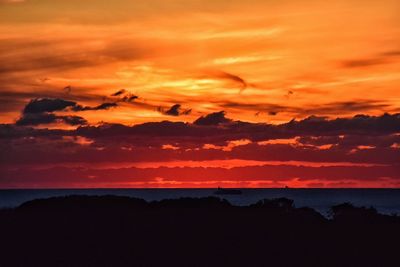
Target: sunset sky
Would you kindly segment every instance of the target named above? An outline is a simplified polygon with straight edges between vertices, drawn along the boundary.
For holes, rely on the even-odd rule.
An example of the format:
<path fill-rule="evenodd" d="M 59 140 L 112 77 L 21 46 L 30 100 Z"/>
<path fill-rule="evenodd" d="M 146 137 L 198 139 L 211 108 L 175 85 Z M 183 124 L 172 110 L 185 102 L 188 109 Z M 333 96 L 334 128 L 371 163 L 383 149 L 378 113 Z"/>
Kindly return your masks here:
<path fill-rule="evenodd" d="M 0 188 L 153 187 L 323 187 L 400 187 L 400 2 L 396 0 L 339 0 L 333 1 L 311 0 L 229 0 L 113 0 L 0 0 Z"/>

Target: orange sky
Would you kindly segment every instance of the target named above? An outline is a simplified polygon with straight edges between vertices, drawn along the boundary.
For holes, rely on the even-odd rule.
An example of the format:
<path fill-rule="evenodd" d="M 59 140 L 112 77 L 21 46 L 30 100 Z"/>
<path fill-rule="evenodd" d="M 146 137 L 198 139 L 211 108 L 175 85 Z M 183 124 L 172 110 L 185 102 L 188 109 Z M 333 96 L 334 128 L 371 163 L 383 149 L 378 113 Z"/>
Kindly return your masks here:
<path fill-rule="evenodd" d="M 138 104 L 124 104 L 111 112 L 86 112 L 85 118 L 94 123 L 104 120 L 111 122 L 135 123 L 173 118 L 160 114 L 155 107 L 169 107 L 177 103 L 193 111 L 179 120 L 192 121 L 201 114 L 224 110 L 233 118 L 249 121 L 285 122 L 293 118 L 303 118 L 309 115 L 347 116 L 359 113 L 380 114 L 384 111 L 395 112 L 400 110 L 400 19 L 400 3 L 396 1 L 286 1 L 138 1 L 118 0 L 108 4 L 94 0 L 81 1 L 73 0 L 48 1 L 44 0 L 2 1 L 0 12 L 1 63 L 0 77 L 3 91 L 15 93 L 14 101 L 3 108 L 0 121 L 9 123 L 16 119 L 25 102 L 35 95 L 62 96 L 64 86 L 72 86 L 71 95 L 88 104 L 100 102 L 122 87 L 139 96 Z M 243 83 L 232 77 L 241 77 Z"/>
<path fill-rule="evenodd" d="M 104 122 L 136 125 L 147 122 L 174 121 L 191 122 L 209 113 L 224 111 L 227 118 L 254 123 L 283 124 L 293 119 L 302 120 L 312 115 L 333 118 L 350 118 L 358 114 L 380 116 L 384 113 L 395 114 L 400 112 L 400 2 L 396 0 L 339 0 L 335 1 L 305 0 L 264 1 L 215 0 L 154 0 L 140 1 L 118 0 L 111 1 L 89 0 L 0 0 L 0 124 L 14 124 L 22 115 L 22 111 L 30 100 L 39 98 L 62 99 L 78 103 L 83 108 L 74 114 L 84 118 L 88 125 L 100 125 Z M 242 142 L 246 137 L 220 144 L 203 144 L 189 149 L 221 150 L 254 144 L 254 140 Z M 37 124 L 33 128 L 76 129 L 76 125 L 67 125 L 59 123 Z M 181 150 L 180 144 L 165 141 L 163 149 Z M 374 148 L 374 144 L 364 143 L 348 151 L 359 151 Z M 54 111 L 55 116 L 68 116 L 72 114 L 69 108 Z M 105 109 L 96 107 L 104 103 L 116 103 L 115 107 Z M 329 149 L 336 143 L 325 143 L 315 149 Z M 394 140 L 388 147 L 397 151 L 400 145 Z M 297 148 L 297 142 L 284 141 L 283 143 Z M 270 142 L 271 147 L 278 144 L 272 140 L 256 140 Z M 377 182 L 365 182 L 364 186 L 381 184 Z M 170 111 L 171 107 L 178 104 L 180 108 Z M 306 161 L 301 158 L 289 159 L 293 161 Z M 111 96 L 122 89 L 121 95 Z M 83 145 L 97 144 L 95 140 Z M 240 158 L 228 160 L 248 160 Z M 395 131 L 389 134 L 396 137 Z"/>

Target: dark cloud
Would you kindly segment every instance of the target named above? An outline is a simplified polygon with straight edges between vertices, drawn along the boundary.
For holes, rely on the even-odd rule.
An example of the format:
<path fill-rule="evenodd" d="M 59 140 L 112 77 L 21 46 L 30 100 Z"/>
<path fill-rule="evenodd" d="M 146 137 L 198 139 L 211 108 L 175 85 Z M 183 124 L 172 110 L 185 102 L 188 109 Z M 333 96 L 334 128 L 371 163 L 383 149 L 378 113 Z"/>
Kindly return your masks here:
<path fill-rule="evenodd" d="M 85 136 L 89 138 L 110 138 L 114 140 L 116 136 L 143 137 L 154 137 L 171 138 L 176 142 L 181 142 L 189 138 L 195 138 L 194 142 L 202 143 L 199 138 L 207 142 L 212 143 L 221 141 L 235 140 L 245 138 L 254 141 L 258 141 L 274 139 L 291 138 L 298 136 L 333 136 L 346 135 L 375 136 L 388 135 L 400 133 L 400 113 L 394 114 L 384 114 L 380 116 L 357 115 L 351 118 L 344 118 L 330 119 L 322 117 L 311 116 L 302 120 L 293 120 L 287 123 L 276 125 L 264 123 L 251 123 L 238 121 L 234 121 L 225 117 L 225 113 L 222 111 L 203 116 L 194 121 L 193 124 L 178 122 L 171 122 L 167 121 L 159 122 L 152 122 L 130 126 L 119 124 L 105 124 L 98 126 L 89 126 L 81 127 L 74 131 L 70 132 L 70 135 L 78 135 Z M 57 132 L 48 131 L 48 135 L 52 135 Z M 218 127 L 220 123 L 225 123 L 224 127 Z M 207 125 L 210 127 L 196 127 L 199 125 Z M 10 138 L 13 130 L 9 130 Z"/>
<path fill-rule="evenodd" d="M 373 109 L 381 109 L 390 107 L 390 105 L 382 102 L 381 101 L 369 100 L 356 100 L 358 101 L 353 101 L 335 102 L 315 107 L 316 108 L 311 108 L 311 112 L 314 112 L 314 114 L 336 114 L 344 111 L 345 112 L 356 112 L 365 111 Z"/>
<path fill-rule="evenodd" d="M 209 71 L 208 70 L 207 75 L 213 77 L 211 78 L 216 78 L 225 80 L 230 81 L 238 85 L 239 86 L 241 90 L 243 90 L 247 88 L 248 84 L 244 79 L 237 75 L 223 71 Z"/>
<path fill-rule="evenodd" d="M 103 103 L 101 104 L 93 107 L 87 106 L 76 105 L 71 109 L 74 111 L 80 111 L 97 110 L 106 110 L 115 107 L 119 106 L 115 103 Z"/>
<path fill-rule="evenodd" d="M 136 136 L 118 133 L 118 126 L 103 132 L 109 133 L 115 131 L 112 136 L 95 136 L 84 131 L 75 131 L 74 135 L 70 136 L 71 132 L 57 132 L 58 136 L 49 137 L 43 135 L 28 135 L 33 131 L 27 130 L 19 134 L 26 137 L 0 142 L 1 151 L 8 151 L 0 156 L 0 162 L 4 164 L 55 163 L 68 162 L 73 163 L 86 162 L 84 163 L 117 162 L 170 162 L 179 160 L 200 161 L 208 160 L 235 159 L 265 161 L 290 161 L 321 162 L 349 162 L 363 164 L 382 164 L 386 165 L 397 164 L 400 156 L 400 149 L 392 148 L 388 146 L 368 149 L 357 149 L 353 151 L 354 144 L 346 145 L 337 145 L 327 149 L 320 149 L 311 145 L 273 144 L 263 144 L 251 143 L 235 147 L 230 150 L 223 150 L 219 148 L 204 148 L 203 143 L 217 142 L 216 145 L 226 146 L 226 142 L 218 141 L 218 137 L 214 136 L 210 138 L 204 136 L 192 137 L 196 134 L 194 130 L 191 140 L 187 135 L 182 134 L 179 138 L 171 138 L 172 132 L 157 134 L 153 131 L 144 132 L 139 136 L 136 129 Z M 73 140 L 78 140 L 83 137 L 93 142 L 89 145 L 79 145 Z M 176 150 L 162 148 L 166 144 L 172 144 L 176 146 Z M 175 130 L 180 129 L 176 125 Z"/>
<path fill-rule="evenodd" d="M 164 112 L 166 113 L 163 114 L 174 116 L 179 116 L 180 114 L 181 105 L 180 104 L 176 104 L 171 107 L 171 108 Z"/>
<path fill-rule="evenodd" d="M 87 121 L 83 118 L 79 116 L 57 116 L 57 119 L 60 120 L 60 119 L 67 124 L 75 126 L 76 125 L 83 125 L 87 124 Z"/>
<path fill-rule="evenodd" d="M 320 135 L 329 134 L 352 134 L 369 135 L 391 133 L 395 133 L 400 132 L 400 113 L 394 114 L 393 115 L 385 113 L 383 116 L 357 115 L 351 118 L 339 118 L 332 120 L 323 117 L 311 116 L 303 120 L 297 121 L 292 121 L 286 124 L 280 125 L 288 130 L 297 132 L 299 135 L 307 133 L 308 134 Z"/>
<path fill-rule="evenodd" d="M 154 141 L 162 139 L 167 139 L 179 143 L 189 141 L 200 145 L 206 142 L 214 144 L 219 143 L 223 143 L 230 140 L 247 139 L 255 142 L 259 141 L 307 136 L 317 136 L 336 137 L 341 135 L 366 136 L 373 137 L 397 134 L 400 134 L 400 113 L 394 114 L 384 114 L 380 116 L 357 115 L 351 118 L 342 118 L 330 119 L 322 117 L 311 116 L 302 120 L 293 120 L 289 122 L 277 125 L 262 123 L 254 123 L 235 121 L 225 117 L 225 113 L 222 111 L 203 116 L 194 121 L 193 124 L 180 122 L 171 122 L 167 121 L 157 122 L 152 122 L 130 126 L 119 124 L 104 124 L 97 126 L 85 126 L 69 132 L 62 132 L 63 135 L 79 135 L 94 139 L 108 139 L 117 141 L 125 138 L 115 138 L 124 136 L 129 140 L 140 139 L 140 144 L 143 140 L 139 138 L 150 139 Z M 12 127 L 2 125 L 10 139 L 16 130 Z M 48 136 L 59 135 L 59 132 L 55 130 L 50 130 L 40 135 Z M 38 132 L 32 131 L 29 135 L 36 135 Z M 219 127 L 220 123 L 224 123 L 224 127 Z M 206 125 L 209 127 L 197 127 L 200 125 Z"/>
<path fill-rule="evenodd" d="M 76 126 L 77 125 L 83 125 L 87 124 L 87 121 L 83 118 L 79 116 L 59 116 L 52 113 L 48 113 L 47 112 L 43 113 L 31 113 L 23 114 L 23 116 L 16 121 L 16 125 L 23 126 L 33 126 L 45 124 L 58 123 L 64 123 L 70 125 Z"/>
<path fill-rule="evenodd" d="M 221 112 L 217 112 L 209 114 L 205 116 L 203 116 L 194 121 L 194 124 L 197 125 L 218 125 L 224 123 L 228 123 L 232 121 L 232 120 L 225 117 L 225 112 L 223 111 L 219 111 Z"/>
<path fill-rule="evenodd" d="M 91 102 L 101 99 L 102 95 L 90 94 L 85 93 L 83 94 L 73 94 L 71 93 L 67 95 L 65 90 L 56 90 L 52 87 L 47 88 L 41 84 L 39 88 L 29 91 L 13 91 L 4 89 L 0 94 L 0 112 L 13 112 L 17 110 L 23 110 L 26 105 L 28 104 L 25 99 L 63 99 L 66 101 L 77 102 L 79 103 L 80 101 Z M 67 96 L 68 100 L 65 100 L 66 94 Z"/>
<path fill-rule="evenodd" d="M 70 101 L 62 99 L 40 98 L 36 98 L 38 99 L 33 99 L 27 104 L 23 110 L 22 115 L 16 122 L 16 125 L 22 126 L 26 126 L 28 125 L 33 126 L 45 124 L 58 123 L 64 123 L 70 125 L 84 125 L 88 122 L 83 118 L 79 116 L 67 115 L 60 116 L 52 113 L 58 111 L 76 111 L 99 110 L 106 110 L 113 107 L 117 107 L 117 103 L 103 103 L 97 106 L 93 107 L 86 106 L 82 106 L 73 101 Z"/>
<path fill-rule="evenodd" d="M 68 107 L 72 107 L 76 106 L 76 102 L 59 99 L 39 98 L 37 99 L 32 99 L 25 107 L 23 111 L 24 114 L 31 113 L 36 113 L 51 112 L 63 110 L 67 108 Z"/>
<path fill-rule="evenodd" d="M 382 110 L 391 108 L 392 106 L 383 101 L 375 100 L 364 100 L 360 99 L 360 100 L 338 102 L 334 102 L 320 105 L 315 105 L 307 107 L 298 107 L 281 105 L 270 103 L 255 103 L 251 104 L 245 103 L 240 103 L 232 101 L 222 102 L 213 102 L 223 108 L 235 109 L 240 110 L 250 110 L 260 112 L 265 112 L 271 115 L 276 114 L 280 112 L 292 113 L 294 116 L 298 115 L 305 116 L 314 114 L 327 115 L 334 115 L 344 113 L 350 113 L 367 111 L 374 110 Z"/>
<path fill-rule="evenodd" d="M 158 110 L 162 113 L 166 115 L 173 116 L 187 115 L 191 113 L 191 109 L 189 109 L 183 110 L 181 105 L 180 104 L 176 104 L 172 106 L 169 109 L 165 110 L 164 109 L 160 107 Z"/>
<path fill-rule="evenodd" d="M 122 90 L 119 90 L 116 92 L 110 95 L 113 96 L 119 96 L 126 93 L 127 91 L 124 89 L 120 89 Z"/>
<path fill-rule="evenodd" d="M 47 124 L 54 123 L 57 121 L 57 117 L 55 114 L 49 113 L 29 113 L 25 114 L 20 118 L 16 121 L 16 125 L 24 126 L 29 125 L 34 125 Z"/>
<path fill-rule="evenodd" d="M 202 117 L 204 124 L 162 121 L 129 126 L 118 124 L 104 124 L 96 126 L 83 125 L 74 130 L 38 129 L 20 126 L 60 122 L 78 125 L 86 123 L 83 118 L 68 116 L 57 116 L 53 114 L 29 114 L 14 125 L 0 125 L 0 151 L 7 151 L 0 160 L 2 163 L 97 162 L 124 162 L 128 160 L 134 162 L 143 162 L 184 160 L 199 161 L 204 160 L 235 159 L 272 161 L 346 162 L 384 164 L 397 164 L 400 157 L 400 114 L 385 114 L 381 116 L 358 115 L 351 118 L 328 119 L 323 117 L 312 116 L 302 120 L 295 120 L 278 125 L 232 121 L 221 112 Z M 67 144 L 65 140 L 77 140 L 82 137 L 91 141 L 90 145 L 80 145 L 73 142 Z M 251 142 L 225 149 L 231 141 L 245 139 Z M 291 142 L 273 143 L 277 139 L 291 139 Z M 162 148 L 167 144 L 175 146 L 176 150 Z M 207 148 L 208 144 L 215 145 Z"/>
<path fill-rule="evenodd" d="M 390 63 L 392 58 L 400 56 L 400 50 L 391 50 L 376 55 L 372 57 L 362 59 L 348 60 L 342 62 L 342 66 L 346 68 L 355 68 L 366 67 L 383 64 Z"/>
<path fill-rule="evenodd" d="M 365 146 L 383 148 L 390 148 L 393 144 L 398 143 L 400 144 L 400 135 L 392 134 L 393 135 L 388 135 L 375 136 L 361 135 L 354 135 L 332 136 L 303 136 L 298 138 L 299 143 L 307 145 L 316 146 L 321 146 L 329 144 L 333 144 L 339 148 L 350 149 L 356 148 L 359 146 Z"/>
<path fill-rule="evenodd" d="M 125 102 L 131 102 L 139 98 L 138 96 L 134 95 L 130 94 L 132 95 L 124 96 L 122 99 L 122 101 Z"/>
<path fill-rule="evenodd" d="M 133 94 L 129 92 L 125 89 L 122 89 L 112 94 L 111 95 L 111 96 L 116 97 L 121 97 L 116 101 L 121 102 L 131 102 L 137 99 L 138 97 L 138 96 Z"/>
<path fill-rule="evenodd" d="M 247 86 L 247 82 L 245 80 L 238 76 L 230 73 L 225 72 L 221 72 L 219 76 L 221 78 L 227 79 L 235 82 L 241 85 L 242 89 L 245 89 Z"/>
<path fill-rule="evenodd" d="M 20 127 L 14 124 L 0 124 L 0 139 L 7 139 L 11 140 L 14 139 L 18 139 L 28 137 L 41 137 L 45 138 L 52 139 L 56 138 L 57 139 L 61 136 L 74 135 L 71 131 L 67 130 L 55 129 L 39 129 L 31 127 Z"/>
<path fill-rule="evenodd" d="M 70 101 L 62 99 L 41 98 L 39 99 L 34 99 L 29 102 L 25 107 L 23 111 L 24 114 L 33 113 L 53 112 L 58 111 L 68 110 L 76 111 L 99 110 L 106 110 L 113 107 L 117 107 L 117 103 L 103 103 L 97 106 L 92 107 L 88 106 L 82 106 L 73 101 Z"/>
<path fill-rule="evenodd" d="M 119 106 L 115 103 L 103 103 L 99 105 L 94 107 L 89 107 L 89 110 L 106 110 L 110 108 L 116 107 Z"/>

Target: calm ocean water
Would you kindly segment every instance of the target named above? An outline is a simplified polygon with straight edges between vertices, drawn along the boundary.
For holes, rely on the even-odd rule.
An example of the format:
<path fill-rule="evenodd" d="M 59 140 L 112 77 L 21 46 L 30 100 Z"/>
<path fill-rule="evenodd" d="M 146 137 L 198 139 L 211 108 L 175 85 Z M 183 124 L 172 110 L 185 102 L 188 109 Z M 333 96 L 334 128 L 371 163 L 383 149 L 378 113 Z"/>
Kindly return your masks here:
<path fill-rule="evenodd" d="M 374 207 L 381 213 L 390 214 L 395 213 L 400 214 L 400 189 L 242 189 L 243 194 L 239 195 L 225 195 L 220 197 L 227 199 L 231 203 L 235 205 L 248 205 L 265 198 L 269 199 L 281 197 L 285 197 L 295 200 L 295 207 L 311 207 L 325 215 L 328 213 L 331 206 L 345 202 L 349 202 L 356 206 Z M 214 196 L 215 189 L 61 189 L 35 189 L 33 190 L 27 189 L 25 190 L 0 190 L 0 208 L 4 208 L 15 207 L 27 201 L 40 198 L 46 198 L 58 196 L 77 195 L 109 195 L 126 196 L 140 198 L 150 201 L 184 197 L 201 197 Z"/>

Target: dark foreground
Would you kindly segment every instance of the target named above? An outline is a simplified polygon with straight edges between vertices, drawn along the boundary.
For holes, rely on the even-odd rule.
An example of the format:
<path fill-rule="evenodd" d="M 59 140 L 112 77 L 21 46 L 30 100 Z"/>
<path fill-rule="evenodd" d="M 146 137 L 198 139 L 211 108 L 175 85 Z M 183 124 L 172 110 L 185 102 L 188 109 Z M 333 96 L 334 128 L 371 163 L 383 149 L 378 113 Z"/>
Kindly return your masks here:
<path fill-rule="evenodd" d="M 400 238 L 400 217 L 377 214 L 374 209 L 355 208 L 347 204 L 332 207 L 332 219 L 328 220 L 312 209 L 295 209 L 291 200 L 285 199 L 265 200 L 248 207 L 237 207 L 215 198 L 167 200 L 148 203 L 143 200 L 124 197 L 103 196 L 99 197 L 71 196 L 71 197 L 36 200 L 26 203 L 16 209 L 0 211 L 0 266 L 219 266 L 400 266 L 399 242 Z"/>

